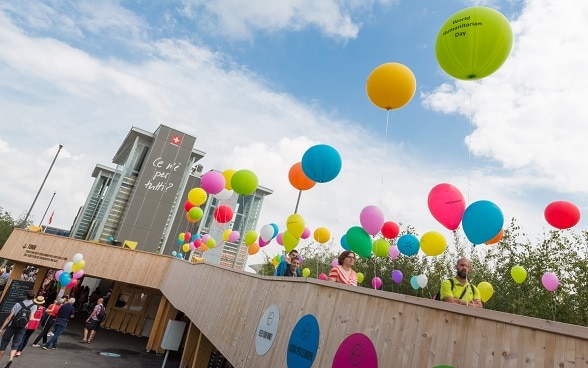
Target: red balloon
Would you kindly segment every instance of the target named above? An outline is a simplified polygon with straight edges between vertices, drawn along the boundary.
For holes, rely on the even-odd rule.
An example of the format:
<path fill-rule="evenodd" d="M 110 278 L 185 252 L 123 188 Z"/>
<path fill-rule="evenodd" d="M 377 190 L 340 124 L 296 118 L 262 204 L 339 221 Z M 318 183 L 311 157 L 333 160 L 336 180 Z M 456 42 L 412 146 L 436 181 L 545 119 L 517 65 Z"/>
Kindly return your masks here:
<path fill-rule="evenodd" d="M 220 205 L 222 206 L 217 207 L 214 212 L 214 217 L 217 222 L 222 223 L 226 223 L 230 221 L 233 217 L 233 211 L 229 206 L 225 205 Z"/>
<path fill-rule="evenodd" d="M 186 201 L 184 204 L 184 208 L 186 212 L 189 212 L 190 209 L 196 205 L 193 205 L 190 201 Z"/>
<path fill-rule="evenodd" d="M 450 230 L 454 230 L 458 228 L 464 214 L 466 206 L 465 204 L 465 200 L 461 192 L 455 186 L 445 183 L 437 185 L 431 189 L 428 198 L 428 206 L 430 211 L 434 218 L 444 226 Z"/>
<path fill-rule="evenodd" d="M 566 229 L 570 228 L 574 226 L 579 222 L 580 218 L 580 211 L 577 206 L 570 202 L 564 201 L 556 201 L 551 203 L 546 207 L 544 212 L 544 216 L 547 222 L 552 226 L 559 229 Z"/>
<path fill-rule="evenodd" d="M 381 232 L 385 239 L 393 239 L 397 237 L 400 231 L 399 227 L 397 223 L 390 221 L 386 221 L 383 225 L 381 229 Z"/>

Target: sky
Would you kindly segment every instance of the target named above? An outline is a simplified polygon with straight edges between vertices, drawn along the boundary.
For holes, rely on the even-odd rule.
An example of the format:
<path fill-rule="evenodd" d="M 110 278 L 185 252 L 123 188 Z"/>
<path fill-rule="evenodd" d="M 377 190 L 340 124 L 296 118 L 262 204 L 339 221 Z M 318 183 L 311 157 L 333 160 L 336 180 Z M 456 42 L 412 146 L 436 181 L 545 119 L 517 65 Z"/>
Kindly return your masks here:
<path fill-rule="evenodd" d="M 116 1 L 0 1 L 0 206 L 15 217 L 27 213 L 61 143 L 63 147 L 32 210 L 30 218 L 39 223 L 45 211 L 54 212 L 52 226 L 69 229 L 92 186 L 91 172 L 97 163 L 113 167 L 112 158 L 132 126 L 153 132 L 161 123 L 197 137 L 196 149 L 206 152 L 204 170 L 248 169 L 256 173 L 260 184 L 275 191 L 265 199 L 258 227 L 275 222 L 283 231 L 287 217 L 294 212 L 298 193 L 288 182 L 288 171 L 312 145 L 327 144 L 339 151 L 343 168 L 336 178 L 302 193 L 298 211 L 310 229 L 328 227 L 335 245 L 348 228 L 359 225 L 359 212 L 368 205 L 378 205 L 387 220 L 414 227 L 418 234 L 436 230 L 451 240 L 451 233 L 433 218 L 426 203 L 429 192 L 438 183 L 449 183 L 461 189 L 468 203 L 489 199 L 502 210 L 507 223 L 514 217 L 532 242 L 551 229 L 542 212 L 554 200 L 572 201 L 584 213 L 588 206 L 584 158 L 588 156 L 587 134 L 588 106 L 583 100 L 588 91 L 588 37 L 588 2 L 545 0 L 510 1 L 334 0 L 252 0 Z M 500 69 L 479 81 L 460 81 L 443 72 L 435 56 L 435 41 L 441 25 L 454 13 L 477 4 L 499 10 L 509 21 L 515 38 L 511 53 Z M 373 105 L 366 95 L 366 79 L 374 68 L 389 61 L 404 64 L 414 73 L 417 83 L 415 96 L 405 107 L 388 112 Z M 249 259 L 249 264 L 262 262 L 265 254 L 272 257 L 284 249 L 274 242 Z M 585 217 L 574 229 L 586 229 Z"/>

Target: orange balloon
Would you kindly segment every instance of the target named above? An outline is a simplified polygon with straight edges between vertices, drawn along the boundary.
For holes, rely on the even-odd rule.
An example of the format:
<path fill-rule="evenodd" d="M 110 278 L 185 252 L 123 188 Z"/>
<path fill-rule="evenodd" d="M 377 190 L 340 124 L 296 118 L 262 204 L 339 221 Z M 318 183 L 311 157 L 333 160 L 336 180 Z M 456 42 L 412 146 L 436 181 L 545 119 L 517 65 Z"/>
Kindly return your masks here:
<path fill-rule="evenodd" d="M 293 187 L 301 191 L 310 189 L 315 186 L 316 182 L 308 178 L 303 171 L 301 162 L 297 162 L 290 168 L 288 176 L 290 182 Z"/>
<path fill-rule="evenodd" d="M 199 247 L 198 249 L 203 253 L 207 251 L 208 249 L 209 251 L 209 247 L 203 242 L 202 242 Z"/>
<path fill-rule="evenodd" d="M 499 233 L 493 238 L 487 241 L 485 244 L 489 245 L 494 244 L 500 241 L 502 238 L 504 234 L 504 230 L 502 228 Z"/>
<path fill-rule="evenodd" d="M 259 243 L 252 243 L 252 244 L 248 246 L 248 253 L 249 255 L 253 255 L 255 254 L 259 251 L 260 247 L 258 244 Z"/>
<path fill-rule="evenodd" d="M 371 102 L 378 107 L 386 110 L 397 109 L 402 107 L 410 102 L 414 95 L 416 90 L 416 78 L 410 69 L 404 65 L 399 63 L 385 63 L 375 68 L 368 77 L 366 85 L 366 92 Z"/>

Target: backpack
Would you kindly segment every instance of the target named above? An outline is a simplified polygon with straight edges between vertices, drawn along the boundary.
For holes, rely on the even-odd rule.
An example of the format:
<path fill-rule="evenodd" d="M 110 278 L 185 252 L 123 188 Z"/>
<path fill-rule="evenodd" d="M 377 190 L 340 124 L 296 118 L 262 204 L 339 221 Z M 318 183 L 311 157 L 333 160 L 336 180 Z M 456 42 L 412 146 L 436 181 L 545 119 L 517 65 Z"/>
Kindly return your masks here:
<path fill-rule="evenodd" d="M 105 307 L 102 305 L 100 306 L 100 310 L 96 315 L 96 317 L 98 321 L 103 321 L 106 317 Z"/>
<path fill-rule="evenodd" d="M 30 319 L 31 315 L 31 309 L 30 309 L 33 304 L 27 306 L 26 307 L 22 301 L 18 303 L 21 307 L 21 308 L 13 317 L 11 322 L 11 326 L 17 329 L 25 328 L 27 325 Z"/>
<path fill-rule="evenodd" d="M 440 292 L 439 290 L 432 298 L 432 299 L 441 301 L 440 296 Z M 455 283 L 453 278 L 451 278 L 447 280 L 449 280 L 451 284 L 451 289 L 453 292 L 454 286 L 455 288 Z M 467 284 L 459 298 L 461 300 L 467 291 Z M 472 289 L 472 293 L 475 294 L 476 288 L 474 285 L 468 282 L 468 285 L 470 285 Z"/>

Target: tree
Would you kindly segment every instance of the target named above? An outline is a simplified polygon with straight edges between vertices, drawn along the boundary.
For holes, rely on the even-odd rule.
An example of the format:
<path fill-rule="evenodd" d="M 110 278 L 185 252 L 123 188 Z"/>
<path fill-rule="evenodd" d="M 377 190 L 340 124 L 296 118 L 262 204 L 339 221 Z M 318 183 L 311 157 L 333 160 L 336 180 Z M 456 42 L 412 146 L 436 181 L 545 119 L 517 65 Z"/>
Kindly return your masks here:
<path fill-rule="evenodd" d="M 2 207 L 0 207 L 0 249 L 1 249 L 12 232 L 12 231 L 16 225 L 15 221 L 9 213 L 4 211 Z"/>

